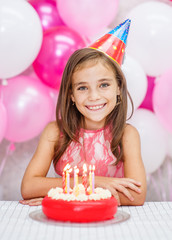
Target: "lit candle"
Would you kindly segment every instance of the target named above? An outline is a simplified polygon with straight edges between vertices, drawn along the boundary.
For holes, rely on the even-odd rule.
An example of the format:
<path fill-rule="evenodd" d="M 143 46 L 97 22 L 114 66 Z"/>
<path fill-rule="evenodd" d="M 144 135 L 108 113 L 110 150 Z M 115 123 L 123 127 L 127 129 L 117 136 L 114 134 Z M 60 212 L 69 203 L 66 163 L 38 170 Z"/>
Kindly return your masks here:
<path fill-rule="evenodd" d="M 74 188 L 76 185 L 76 172 L 77 166 L 75 166 L 74 169 Z"/>
<path fill-rule="evenodd" d="M 87 193 L 87 167 L 85 163 L 83 166 L 83 171 L 82 180 L 82 184 L 83 184 L 85 189 L 85 193 Z"/>
<path fill-rule="evenodd" d="M 63 170 L 62 177 L 62 183 L 63 193 L 65 193 L 65 182 L 66 174 Z"/>
<path fill-rule="evenodd" d="M 79 192 L 78 183 L 78 176 L 79 170 L 76 165 L 74 168 L 74 192 L 75 196 L 78 196 Z"/>
<path fill-rule="evenodd" d="M 67 185 L 66 183 L 67 187 L 67 191 L 68 195 L 70 192 L 70 174 L 72 171 L 72 169 L 71 168 L 67 170 L 66 173 Z"/>
<path fill-rule="evenodd" d="M 93 164 L 92 169 L 92 191 L 94 194 L 95 182 L 95 176 L 94 172 L 95 170 L 95 166 Z"/>
<path fill-rule="evenodd" d="M 76 186 L 78 189 L 78 179 L 79 169 L 77 168 L 75 172 L 76 172 Z"/>
<path fill-rule="evenodd" d="M 90 190 L 90 194 L 92 194 L 92 178 L 91 165 L 89 167 L 89 178 Z"/>
<path fill-rule="evenodd" d="M 74 168 L 74 187 L 78 187 L 78 176 L 79 170 L 76 165 Z"/>
<path fill-rule="evenodd" d="M 79 169 L 77 167 L 76 172 L 76 190 L 75 195 L 78 196 L 79 192 L 78 181 L 78 177 Z"/>
<path fill-rule="evenodd" d="M 64 167 L 62 177 L 63 177 L 62 181 L 63 181 L 62 185 L 63 183 L 63 192 L 66 193 L 67 193 L 67 172 L 70 168 L 70 164 L 68 162 L 67 165 Z"/>
<path fill-rule="evenodd" d="M 69 194 L 70 178 L 70 175 L 68 169 L 66 172 L 66 193 Z"/>

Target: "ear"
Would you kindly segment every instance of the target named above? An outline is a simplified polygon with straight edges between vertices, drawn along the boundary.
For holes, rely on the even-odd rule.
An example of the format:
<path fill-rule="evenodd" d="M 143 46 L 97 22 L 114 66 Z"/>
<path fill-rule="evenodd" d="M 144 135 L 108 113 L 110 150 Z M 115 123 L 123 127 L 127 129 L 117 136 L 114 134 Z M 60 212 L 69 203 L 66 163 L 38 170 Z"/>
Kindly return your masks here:
<path fill-rule="evenodd" d="M 75 102 L 75 100 L 72 92 L 71 97 L 72 102 Z"/>
<path fill-rule="evenodd" d="M 118 85 L 117 91 L 117 95 L 121 95 L 121 92 L 119 87 Z"/>

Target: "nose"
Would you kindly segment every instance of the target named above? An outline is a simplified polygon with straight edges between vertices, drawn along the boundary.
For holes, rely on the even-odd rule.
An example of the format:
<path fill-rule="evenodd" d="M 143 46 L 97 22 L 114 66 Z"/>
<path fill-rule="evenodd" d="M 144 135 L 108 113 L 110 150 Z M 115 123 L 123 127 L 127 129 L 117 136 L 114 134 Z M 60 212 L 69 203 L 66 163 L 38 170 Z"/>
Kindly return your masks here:
<path fill-rule="evenodd" d="M 90 101 L 94 101 L 100 99 L 100 95 L 98 90 L 96 89 L 90 89 L 88 98 Z"/>

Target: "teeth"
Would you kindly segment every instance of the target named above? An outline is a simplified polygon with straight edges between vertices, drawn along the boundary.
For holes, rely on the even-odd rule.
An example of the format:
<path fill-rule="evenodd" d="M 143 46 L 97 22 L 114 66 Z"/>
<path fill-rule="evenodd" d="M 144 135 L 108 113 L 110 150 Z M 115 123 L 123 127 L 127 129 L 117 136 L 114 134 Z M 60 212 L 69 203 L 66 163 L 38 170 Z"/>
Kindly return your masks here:
<path fill-rule="evenodd" d="M 88 107 L 90 110 L 96 110 L 101 108 L 105 105 L 102 105 L 98 106 L 94 106 L 90 107 L 92 106 Z"/>

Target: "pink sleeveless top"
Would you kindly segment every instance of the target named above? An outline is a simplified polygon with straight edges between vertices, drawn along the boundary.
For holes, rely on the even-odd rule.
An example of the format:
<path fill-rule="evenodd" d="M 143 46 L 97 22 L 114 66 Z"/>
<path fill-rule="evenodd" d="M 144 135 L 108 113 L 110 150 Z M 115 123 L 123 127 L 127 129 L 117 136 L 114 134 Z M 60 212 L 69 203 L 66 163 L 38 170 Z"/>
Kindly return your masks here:
<path fill-rule="evenodd" d="M 123 162 L 120 161 L 116 166 L 112 165 L 117 161 L 115 157 L 111 151 L 110 145 L 112 137 L 109 125 L 107 127 L 96 130 L 88 130 L 81 128 L 79 135 L 79 142 L 72 141 L 71 143 L 57 163 L 55 169 L 55 170 L 58 175 L 62 175 L 63 169 L 68 162 L 72 168 L 76 165 L 79 169 L 79 175 L 82 175 L 83 164 L 86 163 L 88 168 L 89 165 L 95 165 L 95 175 L 97 176 L 116 177 L 120 178 L 124 177 Z"/>

